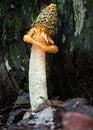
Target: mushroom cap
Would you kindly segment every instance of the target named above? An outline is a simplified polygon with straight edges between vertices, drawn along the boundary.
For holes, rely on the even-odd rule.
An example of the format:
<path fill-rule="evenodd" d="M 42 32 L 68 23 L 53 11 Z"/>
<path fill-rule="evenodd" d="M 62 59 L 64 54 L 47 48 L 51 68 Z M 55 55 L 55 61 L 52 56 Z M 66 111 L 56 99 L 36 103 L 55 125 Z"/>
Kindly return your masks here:
<path fill-rule="evenodd" d="M 55 32 L 55 30 L 58 18 L 57 17 L 57 9 L 55 4 L 50 4 L 50 5 L 44 8 L 38 16 L 34 23 L 34 27 L 38 28 L 42 28 L 42 30 L 43 30 L 49 34 L 54 34 Z"/>
<path fill-rule="evenodd" d="M 31 30 L 27 33 L 28 34 L 24 36 L 23 40 L 27 43 L 33 44 L 37 46 L 43 50 L 44 51 L 48 53 L 56 53 L 58 52 L 58 48 L 55 44 L 54 46 L 54 41 L 51 39 L 50 34 L 53 34 L 55 31 L 56 26 L 57 22 L 57 9 L 55 4 L 50 4 L 50 5 L 43 9 L 39 15 L 34 23 L 34 27 L 30 29 Z"/>

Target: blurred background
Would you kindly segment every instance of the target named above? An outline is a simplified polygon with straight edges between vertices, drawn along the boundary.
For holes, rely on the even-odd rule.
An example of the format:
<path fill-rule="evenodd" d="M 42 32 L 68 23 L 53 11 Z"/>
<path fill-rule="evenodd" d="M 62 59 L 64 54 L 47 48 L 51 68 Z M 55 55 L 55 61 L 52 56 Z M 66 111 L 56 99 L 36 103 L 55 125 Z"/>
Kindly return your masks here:
<path fill-rule="evenodd" d="M 9 105 L 14 102 L 17 97 L 20 90 L 25 90 L 23 91 L 28 92 L 28 81 L 29 61 L 31 45 L 23 43 L 23 37 L 27 32 L 33 25 L 33 23 L 40 12 L 43 8 L 51 3 L 55 3 L 57 5 L 58 13 L 58 22 L 56 31 L 56 35 L 51 36 L 56 44 L 59 48 L 59 52 L 56 54 L 47 54 L 47 65 L 46 63 L 48 93 L 50 99 L 57 97 L 62 100 L 65 100 L 69 98 L 80 97 L 84 97 L 89 99 L 93 104 L 93 0 L 87 1 L 89 0 L 47 0 L 9 0 L 1 0 L 0 3 L 0 109 L 4 106 Z"/>

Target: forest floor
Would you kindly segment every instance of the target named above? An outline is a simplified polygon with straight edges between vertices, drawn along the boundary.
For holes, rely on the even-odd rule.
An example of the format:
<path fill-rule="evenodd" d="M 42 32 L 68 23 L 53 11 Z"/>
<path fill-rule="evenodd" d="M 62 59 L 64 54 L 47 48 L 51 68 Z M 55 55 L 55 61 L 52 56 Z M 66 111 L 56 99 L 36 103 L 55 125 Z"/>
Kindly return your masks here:
<path fill-rule="evenodd" d="M 84 98 L 76 98 L 67 100 L 63 102 L 63 101 L 57 99 L 53 100 L 46 101 L 38 107 L 38 109 L 33 113 L 30 108 L 29 98 L 29 94 L 24 92 L 22 92 L 22 93 L 18 95 L 17 99 L 13 105 L 3 108 L 0 111 L 0 130 L 93 130 L 93 106 L 89 104 L 89 102 Z M 41 114 L 43 110 L 44 111 L 48 110 L 48 108 L 52 108 L 53 112 L 53 120 L 49 120 L 43 123 L 42 124 L 38 122 L 40 120 L 36 119 L 37 117 L 39 116 L 35 117 L 35 115 L 38 115 L 40 116 L 40 112 Z M 28 114 L 27 118 L 23 119 L 25 113 L 29 113 Z M 46 118 L 46 114 L 44 113 L 42 114 L 41 115 L 45 118 Z M 34 121 L 34 123 L 30 123 L 33 122 Z M 35 118 L 36 120 L 35 122 Z"/>

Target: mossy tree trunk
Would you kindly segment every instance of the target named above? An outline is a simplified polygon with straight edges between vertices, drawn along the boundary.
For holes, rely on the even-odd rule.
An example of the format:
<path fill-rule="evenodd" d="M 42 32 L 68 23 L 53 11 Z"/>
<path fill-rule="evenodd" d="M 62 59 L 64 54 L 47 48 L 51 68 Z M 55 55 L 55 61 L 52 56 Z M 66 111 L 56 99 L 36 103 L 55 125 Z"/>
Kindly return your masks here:
<path fill-rule="evenodd" d="M 14 79 L 12 75 L 11 76 L 6 67 L 5 55 L 5 51 L 2 45 L 3 44 L 4 46 L 4 43 L 1 42 L 0 49 L 0 102 L 1 100 L 0 104 L 0 108 L 3 103 L 3 105 L 10 104 L 14 99 L 15 101 L 15 95 L 16 95 L 18 90 L 18 86 L 15 79 Z"/>
<path fill-rule="evenodd" d="M 56 43 L 59 47 L 59 53 L 55 56 L 49 58 L 50 60 L 50 66 L 52 75 L 50 75 L 50 79 L 51 77 L 53 84 L 54 82 L 54 91 L 53 91 L 55 95 L 59 96 L 63 99 L 74 97 L 91 97 L 93 92 L 93 42 L 93 21 L 93 1 L 83 0 L 65 0 L 62 6 L 63 6 L 63 10 L 61 12 L 59 8 L 59 18 L 58 31 L 54 38 Z"/>

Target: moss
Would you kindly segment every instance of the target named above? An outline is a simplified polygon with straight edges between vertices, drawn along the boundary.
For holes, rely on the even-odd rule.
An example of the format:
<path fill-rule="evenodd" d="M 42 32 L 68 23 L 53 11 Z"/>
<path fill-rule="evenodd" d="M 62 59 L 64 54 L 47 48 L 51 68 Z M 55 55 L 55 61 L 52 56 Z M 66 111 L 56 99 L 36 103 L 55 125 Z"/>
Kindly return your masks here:
<path fill-rule="evenodd" d="M 85 19 L 86 9 L 84 6 L 84 4 L 82 0 L 73 0 L 74 16 L 75 24 L 75 33 L 76 37 L 79 33 L 79 36 L 82 30 L 83 26 L 83 24 Z"/>

